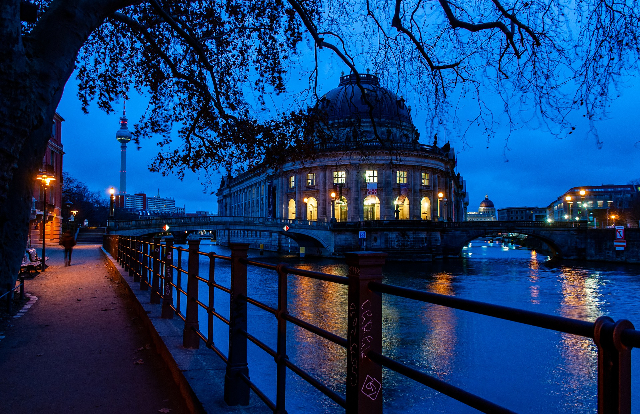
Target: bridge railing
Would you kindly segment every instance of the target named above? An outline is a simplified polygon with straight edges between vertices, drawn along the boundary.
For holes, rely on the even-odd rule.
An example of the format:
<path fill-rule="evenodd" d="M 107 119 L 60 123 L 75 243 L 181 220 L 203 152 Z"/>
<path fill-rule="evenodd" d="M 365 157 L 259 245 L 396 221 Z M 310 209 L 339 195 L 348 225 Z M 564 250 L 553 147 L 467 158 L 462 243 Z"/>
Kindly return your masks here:
<path fill-rule="evenodd" d="M 382 294 L 430 303 L 533 326 L 593 339 L 598 349 L 598 414 L 613 413 L 627 414 L 631 412 L 631 349 L 640 347 L 640 332 L 627 320 L 614 321 L 604 315 L 593 323 L 399 287 L 382 283 L 382 268 L 386 254 L 366 252 L 345 254 L 350 273 L 345 277 L 299 269 L 282 264 L 272 265 L 247 259 L 248 244 L 231 243 L 231 257 L 199 252 L 199 240 L 189 241 L 189 249 L 174 247 L 169 238 L 163 246 L 159 239 L 129 238 L 118 236 L 105 236 L 104 246 L 121 264 L 141 289 L 151 289 L 151 303 L 161 303 L 161 317 L 168 318 L 178 315 L 184 322 L 183 345 L 188 348 L 199 348 L 201 341 L 227 364 L 224 389 L 224 399 L 228 405 L 248 405 L 251 389 L 275 413 L 286 412 L 286 369 L 291 370 L 345 409 L 347 413 L 370 414 L 382 413 L 382 368 L 386 368 L 412 379 L 480 411 L 487 413 L 512 413 L 507 409 L 382 354 Z M 346 339 L 289 314 L 287 304 L 288 275 L 295 275 L 348 286 L 347 325 Z M 289 359 L 287 355 L 287 323 L 292 323 L 346 349 L 346 397 L 337 393 Z M 247 341 L 251 341 L 276 360 L 276 402 L 271 401 L 250 379 L 247 359 Z M 277 308 L 272 307 L 247 295 L 247 266 L 253 266 L 277 272 L 278 281 Z M 274 315 L 277 322 L 277 347 L 273 349 L 247 331 L 247 307 L 248 303 Z M 214 342 L 214 317 L 229 326 L 228 356 L 223 354 Z M 216 282 L 215 259 L 231 262 L 230 287 L 223 286 Z M 214 306 L 215 288 L 230 295 L 228 319 L 221 315 Z M 200 329 L 198 306 L 207 312 L 206 332 Z M 199 259 L 204 256 L 210 259 L 206 277 L 202 276 Z M 204 301 L 198 294 L 200 283 L 208 286 L 208 298 Z M 187 269 L 182 268 L 182 254 L 188 254 Z M 187 280 L 185 291 L 182 284 L 185 276 Z M 177 279 L 172 278 L 175 270 Z"/>
<path fill-rule="evenodd" d="M 168 225 L 169 227 L 190 226 L 206 226 L 219 224 L 224 225 L 248 225 L 273 226 L 290 225 L 298 227 L 305 227 L 325 229 L 329 228 L 329 222 L 320 220 L 285 219 L 260 217 L 222 216 L 197 216 L 193 217 L 170 217 L 148 218 L 133 220 L 124 220 L 114 222 L 113 228 L 118 230 L 131 229 L 156 229 L 160 230 L 163 226 Z"/>

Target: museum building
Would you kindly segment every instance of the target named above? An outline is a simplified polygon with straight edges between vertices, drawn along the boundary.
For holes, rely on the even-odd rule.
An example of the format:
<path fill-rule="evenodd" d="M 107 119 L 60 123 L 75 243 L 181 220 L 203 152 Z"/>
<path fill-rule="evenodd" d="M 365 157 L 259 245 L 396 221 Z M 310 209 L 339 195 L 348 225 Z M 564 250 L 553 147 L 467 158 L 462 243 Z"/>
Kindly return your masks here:
<path fill-rule="evenodd" d="M 370 74 L 354 75 L 341 76 L 339 86 L 326 93 L 308 113 L 322 120 L 309 135 L 313 142 L 313 155 L 301 161 L 287 162 L 274 168 L 261 165 L 234 177 L 224 177 L 217 192 L 218 216 L 260 217 L 295 220 L 351 222 L 377 220 L 426 220 L 465 221 L 468 202 L 465 182 L 456 170 L 456 156 L 448 142 L 439 148 L 436 141 L 431 145 L 419 144 L 419 135 L 411 119 L 411 109 L 403 99 L 380 85 L 379 77 Z"/>

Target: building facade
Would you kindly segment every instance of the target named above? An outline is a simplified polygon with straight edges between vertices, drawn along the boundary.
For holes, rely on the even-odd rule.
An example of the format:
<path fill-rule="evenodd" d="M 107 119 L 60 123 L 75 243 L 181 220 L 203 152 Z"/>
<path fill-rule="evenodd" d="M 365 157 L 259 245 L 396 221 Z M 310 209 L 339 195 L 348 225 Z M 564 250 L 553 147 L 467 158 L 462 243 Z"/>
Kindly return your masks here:
<path fill-rule="evenodd" d="M 508 208 L 497 209 L 497 217 L 498 221 L 546 221 L 547 217 L 547 209 L 539 207 L 508 207 Z"/>
<path fill-rule="evenodd" d="M 59 241 L 61 235 L 63 216 L 62 187 L 63 147 L 61 137 L 61 126 L 64 119 L 56 113 L 52 122 L 51 137 L 48 141 L 40 172 L 52 177 L 47 186 L 41 180 L 35 180 L 33 190 L 32 205 L 30 219 L 30 227 L 29 242 L 34 244 L 42 242 L 43 232 L 43 214 L 46 214 L 45 237 L 46 241 L 54 243 Z M 44 207 L 46 194 L 46 213 Z"/>
<path fill-rule="evenodd" d="M 147 215 L 174 214 L 184 214 L 184 208 L 177 208 L 174 199 L 157 196 L 149 197 L 145 193 L 127 194 L 121 193 L 115 196 L 115 208 L 126 210 L 126 211 L 139 213 Z"/>
<path fill-rule="evenodd" d="M 633 220 L 625 214 L 640 202 L 640 190 L 638 186 L 630 185 L 610 185 L 574 187 L 561 195 L 547 207 L 547 214 L 549 219 L 555 221 L 587 221 L 596 227 L 606 227 L 616 223 L 623 224 L 629 220 L 629 225 L 637 226 L 637 219 Z"/>
<path fill-rule="evenodd" d="M 219 216 L 261 217 L 297 220 L 349 222 L 380 220 L 431 220 L 464 221 L 467 203 L 465 182 L 456 171 L 456 159 L 454 151 L 448 143 L 442 146 L 419 144 L 418 134 L 411 120 L 410 109 L 401 98 L 381 86 L 376 75 L 360 75 L 360 86 L 356 75 L 342 76 L 338 87 L 328 92 L 311 111 L 326 120 L 312 132 L 314 155 L 305 161 L 286 163 L 275 168 L 260 166 L 235 177 L 228 176 L 223 179 L 217 192 Z"/>

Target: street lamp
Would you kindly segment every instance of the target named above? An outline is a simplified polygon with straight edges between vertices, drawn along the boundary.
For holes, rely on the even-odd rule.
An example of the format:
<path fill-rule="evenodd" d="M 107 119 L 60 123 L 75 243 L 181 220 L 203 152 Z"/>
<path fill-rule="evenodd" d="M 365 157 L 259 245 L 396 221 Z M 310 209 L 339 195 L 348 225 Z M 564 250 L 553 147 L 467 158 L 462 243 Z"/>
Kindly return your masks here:
<path fill-rule="evenodd" d="M 46 248 L 45 244 L 46 238 L 46 232 L 47 210 L 47 188 L 50 184 L 50 182 L 55 180 L 55 176 L 50 175 L 43 171 L 40 171 L 37 176 L 36 179 L 40 180 L 43 191 L 43 207 L 42 230 L 42 242 L 43 240 L 42 249 L 42 270 L 44 273 L 46 266 L 46 257 L 45 259 Z"/>
<path fill-rule="evenodd" d="M 332 200 L 331 205 L 331 221 L 335 221 L 335 206 L 336 192 L 334 191 L 333 190 L 330 194 Z"/>
<path fill-rule="evenodd" d="M 582 215 L 584 215 L 585 219 L 588 220 L 587 209 L 585 202 L 585 198 L 586 192 L 583 188 L 579 192 L 579 193 L 581 197 Z"/>
<path fill-rule="evenodd" d="M 114 216 L 114 209 L 115 193 L 115 189 L 112 187 L 111 186 L 109 190 L 110 196 L 110 205 L 109 216 L 112 220 Z"/>
<path fill-rule="evenodd" d="M 571 196 L 567 195 L 565 198 L 569 206 L 569 218 L 571 218 L 572 214 L 571 210 L 572 204 L 572 200 Z"/>
<path fill-rule="evenodd" d="M 612 221 L 612 226 L 615 226 L 615 219 L 618 217 L 615 215 L 611 215 L 610 218 L 611 218 L 613 222 Z"/>
<path fill-rule="evenodd" d="M 440 222 L 441 218 L 441 202 L 444 196 L 445 195 L 441 192 L 439 192 L 438 195 L 438 219 Z"/>

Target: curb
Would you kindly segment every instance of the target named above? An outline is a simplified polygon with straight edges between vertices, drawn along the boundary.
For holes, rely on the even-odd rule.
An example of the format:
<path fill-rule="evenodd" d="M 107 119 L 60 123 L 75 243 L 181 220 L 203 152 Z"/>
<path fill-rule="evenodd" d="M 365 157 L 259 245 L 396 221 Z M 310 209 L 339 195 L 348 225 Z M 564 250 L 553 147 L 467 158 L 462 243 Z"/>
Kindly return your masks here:
<path fill-rule="evenodd" d="M 160 319 L 161 305 L 150 303 L 150 290 L 142 291 L 122 267 L 116 262 L 112 256 L 101 247 L 101 251 L 103 255 L 109 272 L 118 276 L 134 299 L 136 312 L 152 336 L 156 348 L 169 369 L 176 384 L 185 401 L 190 413 L 196 414 L 213 413 L 234 413 L 238 414 L 251 413 L 268 413 L 272 412 L 257 398 L 252 398 L 249 406 L 228 406 L 224 401 L 224 377 L 226 373 L 226 364 L 212 351 L 206 348 L 194 349 L 187 349 L 182 346 L 183 321 L 179 318 L 175 319 Z"/>

